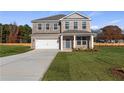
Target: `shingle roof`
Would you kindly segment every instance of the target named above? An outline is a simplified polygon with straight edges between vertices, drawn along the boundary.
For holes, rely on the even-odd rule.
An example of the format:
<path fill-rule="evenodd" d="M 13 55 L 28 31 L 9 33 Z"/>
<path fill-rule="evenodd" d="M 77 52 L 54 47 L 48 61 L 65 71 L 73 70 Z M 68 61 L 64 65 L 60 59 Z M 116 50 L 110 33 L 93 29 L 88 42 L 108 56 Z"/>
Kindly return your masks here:
<path fill-rule="evenodd" d="M 32 22 L 37 22 L 45 20 L 58 20 L 64 17 L 65 16 L 67 15 L 61 14 L 58 15 L 56 15 L 43 18 L 32 20 Z"/>

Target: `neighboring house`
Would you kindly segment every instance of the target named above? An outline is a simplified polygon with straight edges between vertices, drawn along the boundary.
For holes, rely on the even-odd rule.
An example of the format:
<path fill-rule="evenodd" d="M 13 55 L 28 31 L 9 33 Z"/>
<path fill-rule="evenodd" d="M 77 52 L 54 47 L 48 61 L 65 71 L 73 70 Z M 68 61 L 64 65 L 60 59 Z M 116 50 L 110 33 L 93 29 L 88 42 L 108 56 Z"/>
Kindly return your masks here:
<path fill-rule="evenodd" d="M 44 18 L 38 19 L 32 21 L 33 25 L 32 36 L 31 35 L 32 48 L 35 49 L 60 49 L 61 51 L 66 50 L 68 50 L 74 48 L 85 48 L 83 49 L 89 48 L 93 49 L 94 46 L 93 41 L 94 34 L 92 33 L 91 32 L 90 25 L 90 21 L 91 21 L 89 17 L 82 15 L 76 12 L 73 13 L 68 15 L 59 14 L 61 15 L 56 15 Z"/>

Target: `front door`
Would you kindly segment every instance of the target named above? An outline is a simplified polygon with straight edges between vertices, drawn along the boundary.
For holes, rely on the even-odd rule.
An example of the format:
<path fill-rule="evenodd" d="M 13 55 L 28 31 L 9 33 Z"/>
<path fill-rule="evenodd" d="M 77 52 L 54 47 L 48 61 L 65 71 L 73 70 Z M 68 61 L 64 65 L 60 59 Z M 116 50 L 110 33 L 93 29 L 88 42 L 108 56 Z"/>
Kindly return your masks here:
<path fill-rule="evenodd" d="M 86 48 L 87 50 L 88 46 L 87 40 L 82 40 L 82 46 L 85 50 Z"/>
<path fill-rule="evenodd" d="M 65 44 L 66 46 L 64 47 L 68 48 L 72 48 L 72 41 L 68 39 L 67 39 Z"/>

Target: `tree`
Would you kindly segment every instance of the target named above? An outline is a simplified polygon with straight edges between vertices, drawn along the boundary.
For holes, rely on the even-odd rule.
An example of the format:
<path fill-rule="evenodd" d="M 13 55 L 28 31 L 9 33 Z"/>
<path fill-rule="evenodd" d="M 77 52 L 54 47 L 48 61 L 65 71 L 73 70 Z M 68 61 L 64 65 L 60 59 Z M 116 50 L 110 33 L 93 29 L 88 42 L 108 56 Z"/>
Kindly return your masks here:
<path fill-rule="evenodd" d="M 4 43 L 8 42 L 8 38 L 10 33 L 9 26 L 8 24 L 4 24 L 2 27 L 2 42 Z"/>
<path fill-rule="evenodd" d="M 25 42 L 23 43 L 27 42 L 27 43 L 31 42 L 31 36 L 32 30 L 30 26 L 26 24 L 27 25 L 22 26 L 21 24 L 19 27 L 19 37 L 20 35 L 19 39 L 20 37 L 20 42 Z"/>
<path fill-rule="evenodd" d="M 14 22 L 13 24 L 1 24 L 0 22 L 0 42 L 4 43 L 8 43 L 6 42 L 11 43 L 21 43 L 19 42 L 26 43 L 30 43 L 31 41 L 31 36 L 32 30 L 30 26 L 26 24 L 27 25 L 23 25 L 17 26 L 18 25 Z"/>
<path fill-rule="evenodd" d="M 17 23 L 12 23 L 14 24 L 10 24 L 9 27 L 10 35 L 9 33 L 9 38 L 8 42 L 11 43 L 16 43 L 18 36 L 19 30 L 17 25 L 15 24 Z"/>
<path fill-rule="evenodd" d="M 1 23 L 0 24 L 0 43 L 2 43 L 2 31 L 3 27 Z"/>
<path fill-rule="evenodd" d="M 123 39 L 122 32 L 122 31 L 118 26 L 108 25 L 110 26 L 106 26 L 101 29 L 103 31 L 97 35 L 97 39 L 99 39 L 112 42 L 112 40 L 119 41 L 117 40 Z"/>

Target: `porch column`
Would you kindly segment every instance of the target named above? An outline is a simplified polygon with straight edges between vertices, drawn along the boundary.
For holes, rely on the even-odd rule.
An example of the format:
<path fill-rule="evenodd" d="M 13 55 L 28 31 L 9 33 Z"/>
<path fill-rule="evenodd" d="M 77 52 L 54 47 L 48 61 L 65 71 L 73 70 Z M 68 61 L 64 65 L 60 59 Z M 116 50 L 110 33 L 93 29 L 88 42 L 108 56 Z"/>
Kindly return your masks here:
<path fill-rule="evenodd" d="M 76 48 L 76 35 L 74 35 L 73 38 L 74 38 L 73 41 L 73 48 Z"/>
<path fill-rule="evenodd" d="M 60 50 L 63 51 L 63 36 L 61 34 L 60 39 L 61 45 Z"/>
<path fill-rule="evenodd" d="M 94 38 L 92 34 L 90 37 L 90 48 L 93 49 L 94 47 Z"/>

